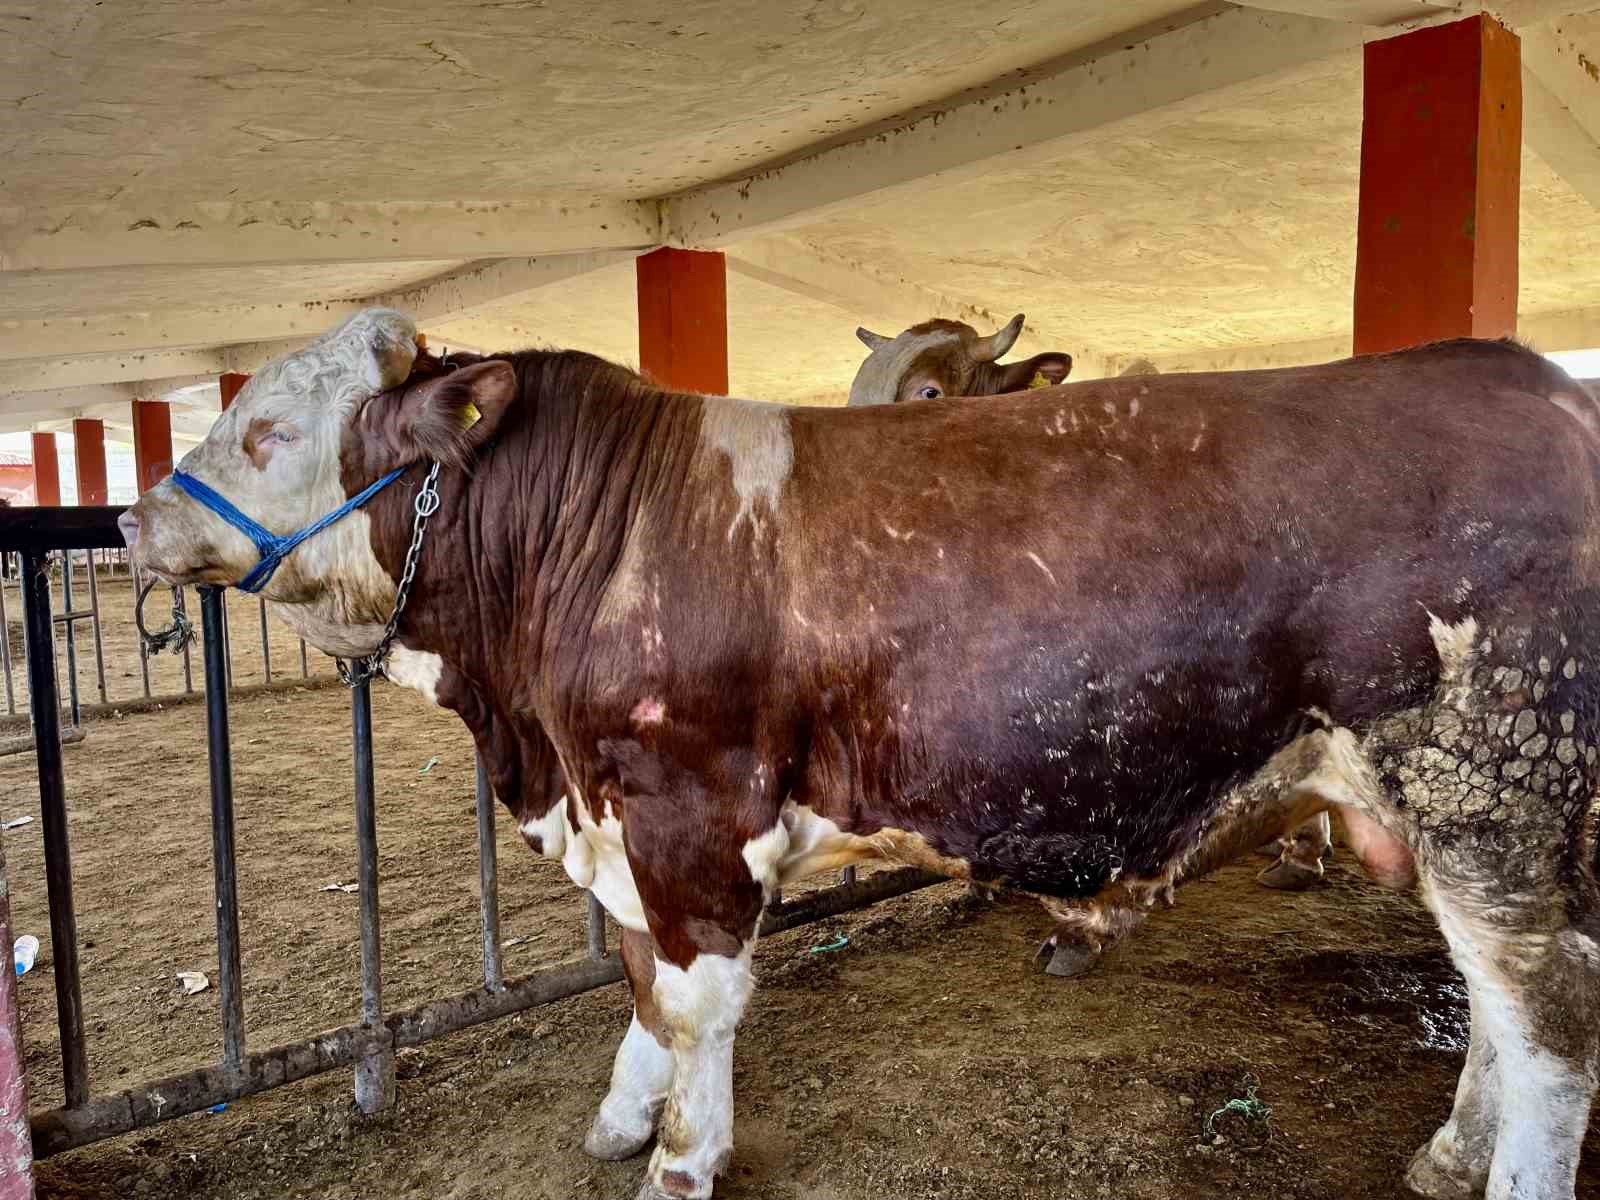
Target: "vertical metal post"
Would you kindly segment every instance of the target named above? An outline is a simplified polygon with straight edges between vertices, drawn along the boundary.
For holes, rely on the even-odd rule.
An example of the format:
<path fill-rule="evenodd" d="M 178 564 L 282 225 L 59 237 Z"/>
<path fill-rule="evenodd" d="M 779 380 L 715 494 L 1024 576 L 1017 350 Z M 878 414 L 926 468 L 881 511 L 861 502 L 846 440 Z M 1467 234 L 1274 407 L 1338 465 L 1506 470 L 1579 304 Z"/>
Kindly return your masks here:
<path fill-rule="evenodd" d="M 182 648 L 182 653 L 185 694 L 192 694 L 194 690 L 193 686 L 191 653 L 189 644 L 186 640 Z M 186 615 L 187 611 L 185 590 L 181 587 L 174 587 L 172 591 L 175 610 Z"/>
<path fill-rule="evenodd" d="M 268 625 L 268 616 L 264 596 L 259 601 L 259 610 L 261 645 L 265 683 L 270 684 L 272 680 L 272 668 L 271 664 Z"/>
<path fill-rule="evenodd" d="M 14 972 L 5 964 L 6 969 L 0 971 L 0 1200 L 33 1200 L 35 1193 L 25 1058 L 17 999 L 18 988 Z M 9 947 L 13 945 L 8 882 L 3 852 L 0 848 L 0 946 Z"/>
<path fill-rule="evenodd" d="M 224 594 L 222 601 L 222 614 L 223 618 L 221 626 L 226 669 L 226 681 L 228 688 L 232 689 L 234 676 L 233 661 L 231 651 L 231 631 L 228 618 L 228 609 L 227 598 Z"/>
<path fill-rule="evenodd" d="M 221 633 L 222 605 L 220 588 L 201 587 L 201 601 L 206 685 L 207 729 L 212 810 L 212 832 L 219 964 L 219 980 L 225 1067 L 238 1070 L 244 1060 L 245 1032 L 241 977 L 234 809 L 232 783 L 228 696 L 223 680 L 225 672 Z"/>
<path fill-rule="evenodd" d="M 587 945 L 590 958 L 597 961 L 608 957 L 606 929 L 606 913 L 603 906 L 592 892 L 586 892 L 587 902 Z"/>
<path fill-rule="evenodd" d="M 362 984 L 362 1020 L 368 1040 L 356 1067 L 356 1102 L 363 1113 L 373 1113 L 392 1104 L 394 1096 L 394 1062 L 391 1036 L 383 1023 L 381 955 L 378 885 L 378 870 L 370 696 L 369 683 L 363 682 L 352 691 L 352 705 Z"/>
<path fill-rule="evenodd" d="M 137 639 L 140 663 L 143 698 L 150 699 L 152 694 L 150 681 L 149 656 L 143 638 Z M 138 595 L 143 586 L 142 573 L 133 563 L 130 555 L 129 565 L 132 582 L 132 599 L 136 608 Z"/>
<path fill-rule="evenodd" d="M 307 648 L 305 640 L 300 638 L 299 645 L 300 662 L 302 679 L 309 678 L 308 664 L 307 659 Z"/>
<path fill-rule="evenodd" d="M 86 553 L 88 565 L 88 580 L 90 596 L 91 620 L 99 701 L 104 705 L 108 700 L 105 672 L 104 650 L 94 549 L 88 549 Z"/>
<path fill-rule="evenodd" d="M 81 716 L 76 647 L 75 621 L 69 618 L 73 612 L 72 563 L 72 550 L 64 549 L 62 553 L 62 595 L 63 613 L 69 616 L 64 622 L 66 639 L 65 655 L 67 667 L 69 709 L 72 728 L 77 729 L 81 724 Z"/>
<path fill-rule="evenodd" d="M 495 838 L 495 799 L 481 756 L 476 758 L 476 805 L 480 875 L 481 926 L 485 987 L 491 992 L 503 990 L 502 949 L 498 903 L 497 850 Z"/>
<path fill-rule="evenodd" d="M 26 552 L 23 561 L 23 601 L 31 711 L 39 783 L 54 972 L 62 1053 L 65 1100 L 68 1108 L 83 1106 L 89 1097 L 76 927 L 60 733 L 60 718 L 52 634 L 49 555 L 41 552 Z"/>
<path fill-rule="evenodd" d="M 16 711 L 13 671 L 9 642 L 9 621 L 7 615 L 4 580 L 6 572 L 0 570 L 0 669 L 3 669 L 7 711 L 8 715 L 14 715 Z M 5 552 L 0 552 L 0 566 L 10 557 Z"/>
<path fill-rule="evenodd" d="M 857 878 L 857 868 L 853 866 L 847 866 L 841 870 L 840 877 L 840 883 L 846 886 L 854 884 Z"/>

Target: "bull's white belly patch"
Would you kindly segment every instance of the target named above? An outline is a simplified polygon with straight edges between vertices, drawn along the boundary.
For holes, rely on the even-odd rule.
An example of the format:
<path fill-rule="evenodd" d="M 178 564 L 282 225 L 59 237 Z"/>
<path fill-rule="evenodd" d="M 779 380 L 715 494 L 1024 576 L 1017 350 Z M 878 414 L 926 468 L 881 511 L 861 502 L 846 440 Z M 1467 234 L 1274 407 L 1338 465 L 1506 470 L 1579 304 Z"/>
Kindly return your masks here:
<path fill-rule="evenodd" d="M 561 862 L 576 886 L 590 890 L 615 920 L 625 928 L 638 932 L 648 932 L 641 901 L 633 879 L 625 848 L 621 823 L 608 806 L 602 821 L 597 824 L 580 797 L 573 807 L 578 815 L 579 829 L 568 836 Z M 558 810 L 566 809 L 565 804 L 557 806 Z"/>
<path fill-rule="evenodd" d="M 532 845 L 537 838 L 541 856 L 548 859 L 562 859 L 565 853 L 568 827 L 567 814 L 568 805 L 567 798 L 563 793 L 542 816 L 519 823 L 519 833 Z"/>

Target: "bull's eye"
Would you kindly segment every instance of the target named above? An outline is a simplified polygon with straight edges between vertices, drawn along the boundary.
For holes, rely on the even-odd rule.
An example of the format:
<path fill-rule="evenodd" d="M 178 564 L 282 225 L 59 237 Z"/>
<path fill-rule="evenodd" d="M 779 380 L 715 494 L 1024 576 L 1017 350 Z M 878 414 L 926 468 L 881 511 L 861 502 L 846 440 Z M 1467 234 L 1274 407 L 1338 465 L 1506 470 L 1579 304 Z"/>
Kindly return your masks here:
<path fill-rule="evenodd" d="M 922 387 L 916 394 L 921 398 L 929 400 L 940 398 L 943 394 L 942 390 L 936 385 L 929 384 Z"/>
<path fill-rule="evenodd" d="M 271 430 L 264 440 L 268 443 L 275 444 L 292 445 L 300 440 L 300 434 L 290 429 L 279 427 Z"/>

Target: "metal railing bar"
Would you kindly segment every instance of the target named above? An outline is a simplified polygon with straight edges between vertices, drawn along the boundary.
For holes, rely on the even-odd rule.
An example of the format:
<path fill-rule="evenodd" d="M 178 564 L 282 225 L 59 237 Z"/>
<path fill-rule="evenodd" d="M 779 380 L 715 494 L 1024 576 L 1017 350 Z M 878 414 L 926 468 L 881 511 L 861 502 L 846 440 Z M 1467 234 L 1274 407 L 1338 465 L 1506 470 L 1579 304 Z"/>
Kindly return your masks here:
<path fill-rule="evenodd" d="M 587 893 L 586 932 L 587 948 L 592 961 L 602 961 L 608 957 L 606 926 L 606 911 L 592 891 Z"/>
<path fill-rule="evenodd" d="M 475 756 L 475 796 L 480 874 L 480 895 L 481 929 L 485 987 L 492 992 L 503 988 L 502 945 L 498 899 L 497 848 L 495 838 L 495 799 L 481 756 Z"/>
<path fill-rule="evenodd" d="M 16 707 L 13 674 L 13 666 L 9 643 L 10 639 L 5 592 L 5 573 L 0 570 L 0 668 L 3 668 L 7 710 L 7 715 L 15 715 Z M 0 552 L 0 564 L 7 556 L 6 552 Z"/>
<path fill-rule="evenodd" d="M 231 746 L 227 688 L 221 684 L 225 672 L 221 636 L 222 606 L 219 588 L 204 587 L 201 591 L 211 803 L 213 855 L 219 970 L 219 985 L 225 1068 L 240 1069 L 244 1059 L 245 1031 L 241 974 L 234 807 L 231 765 Z"/>
<path fill-rule="evenodd" d="M 392 1038 L 384 1036 L 382 997 L 381 944 L 370 686 L 366 681 L 352 690 L 352 721 L 354 748 L 355 803 L 358 863 L 362 997 L 362 1028 L 368 1034 L 356 1065 L 356 1102 L 362 1112 L 370 1114 L 392 1105 L 394 1092 L 394 1066 Z"/>
<path fill-rule="evenodd" d="M 270 654 L 268 623 L 268 616 L 264 597 L 260 597 L 259 602 L 259 614 L 261 645 L 264 675 L 264 681 L 269 684 L 272 680 L 272 670 Z"/>
<path fill-rule="evenodd" d="M 90 599 L 91 622 L 99 699 L 102 704 L 107 702 L 108 698 L 106 679 L 103 637 L 101 624 L 97 577 L 94 550 L 89 548 L 86 552 L 88 564 L 88 579 Z"/>
<path fill-rule="evenodd" d="M 41 1158 L 357 1063 L 369 1045 L 374 1031 L 364 1022 L 332 1029 L 303 1040 L 248 1054 L 237 1072 L 217 1065 L 153 1081 L 72 1109 L 54 1109 L 32 1118 L 35 1155 Z M 509 980 L 501 991 L 478 988 L 386 1014 L 381 1023 L 383 1035 L 394 1048 L 410 1047 L 496 1019 L 623 980 L 623 967 L 619 955 L 602 960 L 577 959 Z M 769 913 L 761 925 L 764 937 L 947 880 L 914 867 L 881 872 L 851 888 L 831 887 Z"/>
<path fill-rule="evenodd" d="M 307 646 L 304 639 L 299 639 L 299 646 L 300 662 L 302 679 L 309 679 L 309 674 L 307 656 Z"/>
<path fill-rule="evenodd" d="M 77 614 L 73 608 L 73 551 L 62 550 L 62 616 L 55 619 L 65 626 L 66 641 L 65 656 L 67 665 L 69 709 L 72 728 L 81 727 L 81 711 L 77 665 L 76 620 L 88 613 Z"/>
<path fill-rule="evenodd" d="M 89 1093 L 70 851 L 66 809 L 60 723 L 51 618 L 50 560 L 47 552 L 27 551 L 23 556 L 23 600 L 31 715 L 36 749 L 53 962 L 61 1043 L 65 1101 L 68 1108 L 80 1107 L 88 1101 Z"/>
<path fill-rule="evenodd" d="M 148 701 L 152 697 L 149 663 L 149 654 L 143 639 L 139 637 L 138 642 L 143 698 Z M 132 590 L 133 603 L 137 606 L 137 597 L 143 586 L 142 574 L 130 559 L 130 570 L 133 585 Z"/>
<path fill-rule="evenodd" d="M 222 598 L 222 613 L 223 619 L 221 624 L 224 655 L 226 663 L 226 683 L 228 688 L 232 689 L 234 680 L 233 660 L 231 650 L 231 630 L 228 617 L 228 603 L 226 593 Z"/>
<path fill-rule="evenodd" d="M 184 695 L 192 695 L 194 691 L 193 685 L 191 649 L 190 643 L 186 641 L 182 648 L 184 683 Z M 187 611 L 186 592 L 183 587 L 173 588 L 173 602 L 175 610 L 186 615 Z"/>
<path fill-rule="evenodd" d="M 361 1022 L 321 1032 L 313 1037 L 248 1054 L 238 1072 L 217 1065 L 163 1078 L 96 1100 L 79 1109 L 56 1109 L 36 1114 L 32 1120 L 35 1156 L 41 1158 L 357 1063 L 372 1032 Z M 599 964 L 581 958 L 511 980 L 499 993 L 480 988 L 390 1013 L 383 1021 L 383 1036 L 398 1047 L 410 1047 L 552 1001 L 574 996 L 623 979 L 621 961 L 615 957 Z"/>

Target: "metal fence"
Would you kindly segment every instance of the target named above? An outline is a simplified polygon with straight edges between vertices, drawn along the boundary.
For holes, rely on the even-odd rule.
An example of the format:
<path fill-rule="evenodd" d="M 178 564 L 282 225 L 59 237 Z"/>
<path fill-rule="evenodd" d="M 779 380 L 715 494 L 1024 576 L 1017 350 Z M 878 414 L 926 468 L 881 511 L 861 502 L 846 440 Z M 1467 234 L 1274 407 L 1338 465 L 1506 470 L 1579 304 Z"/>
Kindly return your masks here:
<path fill-rule="evenodd" d="M 62 550 L 100 549 L 119 545 L 115 508 L 83 508 L 58 521 L 0 511 L 0 552 L 18 552 L 32 706 L 66 1104 L 31 1116 L 33 1152 L 39 1158 L 343 1067 L 355 1067 L 355 1098 L 363 1111 L 375 1112 L 394 1100 L 394 1051 L 623 979 L 620 956 L 608 953 L 605 912 L 588 896 L 588 955 L 507 980 L 502 976 L 495 836 L 495 803 L 481 761 L 477 773 L 477 817 L 483 963 L 482 984 L 406 1009 L 386 1012 L 381 994 L 378 857 L 369 689 L 365 683 L 352 691 L 356 855 L 358 864 L 362 1001 L 360 1021 L 267 1049 L 248 1050 L 241 970 L 223 593 L 213 588 L 200 589 L 223 1054 L 217 1065 L 149 1081 L 109 1095 L 93 1095 L 88 1072 L 66 808 L 66 787 L 52 629 L 51 555 Z M 908 868 L 878 873 L 858 881 L 848 869 L 841 883 L 768 908 L 761 931 L 771 935 L 942 881 L 943 877 Z"/>
<path fill-rule="evenodd" d="M 196 696 L 192 656 L 187 645 L 181 651 L 181 687 L 159 693 L 152 687 L 151 656 L 140 638 L 124 654 L 138 653 L 138 692 L 115 695 L 108 685 L 108 662 L 113 669 L 120 665 L 107 643 L 106 630 L 114 615 L 102 606 L 102 589 L 107 582 L 125 580 L 129 583 L 127 610 L 120 622 L 121 628 L 132 631 L 138 594 L 148 580 L 129 560 L 126 550 L 107 548 L 61 549 L 48 554 L 48 574 L 56 608 L 50 628 L 58 691 L 75 738 L 85 711 L 148 707 Z M 0 677 L 3 681 L 4 716 L 13 718 L 29 712 L 33 693 L 21 696 L 15 673 L 20 669 L 12 632 L 24 588 L 20 554 L 0 551 Z M 251 690 L 279 689 L 313 680 L 332 681 L 332 669 L 314 671 L 305 641 L 295 637 L 299 670 L 273 667 L 273 628 L 264 598 L 245 599 L 256 608 L 261 682 L 245 685 Z M 222 622 L 227 687 L 236 688 L 234 651 L 226 619 Z M 176 611 L 187 612 L 185 589 L 157 589 L 170 595 L 170 604 Z M 81 654 L 88 651 L 93 670 L 87 682 L 80 668 Z M 278 639 L 292 636 L 280 628 Z M 84 697 L 85 681 L 92 697 Z M 0 748 L 16 750 L 27 745 Z"/>

